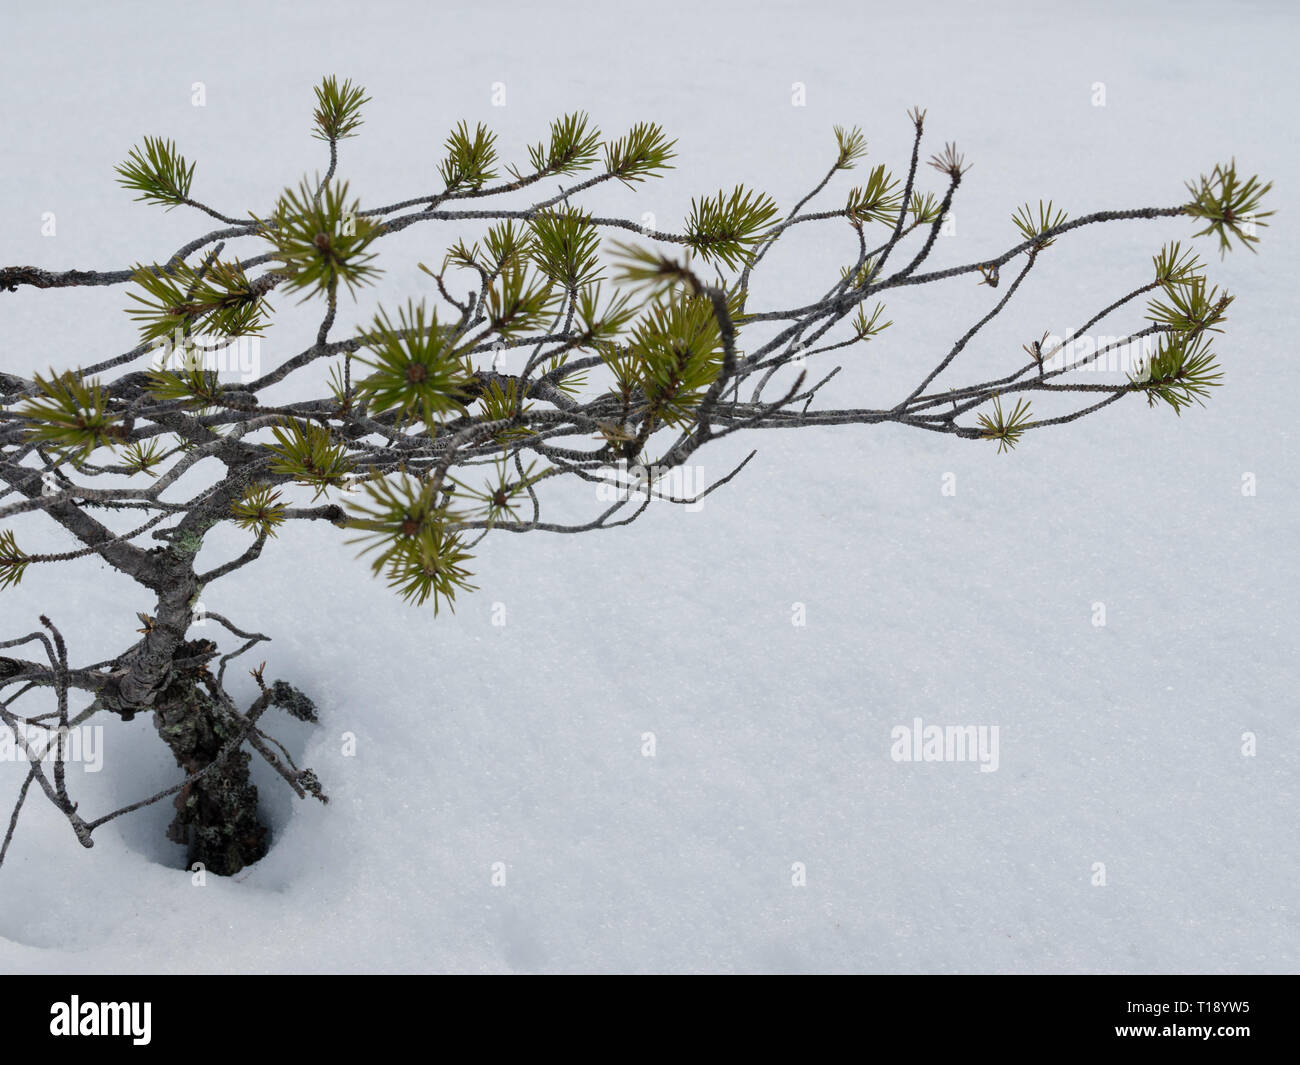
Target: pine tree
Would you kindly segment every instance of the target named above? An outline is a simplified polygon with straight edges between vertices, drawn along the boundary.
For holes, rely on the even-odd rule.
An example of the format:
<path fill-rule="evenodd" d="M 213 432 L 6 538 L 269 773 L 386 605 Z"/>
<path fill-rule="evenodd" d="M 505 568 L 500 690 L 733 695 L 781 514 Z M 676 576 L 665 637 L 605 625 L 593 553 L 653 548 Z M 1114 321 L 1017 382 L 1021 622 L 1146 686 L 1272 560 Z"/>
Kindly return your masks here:
<path fill-rule="evenodd" d="M 212 871 L 229 875 L 262 856 L 267 844 L 247 766 L 256 753 L 301 797 L 326 798 L 313 770 L 297 768 L 257 724 L 271 706 L 314 720 L 309 697 L 253 670 L 261 695 L 242 711 L 224 689 L 228 663 L 268 638 L 209 613 L 238 643 L 231 651 L 189 634 L 201 590 L 291 538 L 294 522 L 323 521 L 336 527 L 401 598 L 441 611 L 472 591 L 474 548 L 492 531 L 576 533 L 625 525 L 646 511 L 654 486 L 621 497 L 577 524 L 545 520 L 544 507 L 573 480 L 599 483 L 620 462 L 659 472 L 681 466 L 711 440 L 771 428 L 893 423 L 1015 449 L 1030 432 L 1071 422 L 1134 394 L 1182 414 L 1223 382 L 1214 348 L 1233 298 L 1208 282 L 1201 259 L 1175 241 L 1159 249 L 1146 282 L 1110 301 L 1071 336 L 1045 349 L 1045 334 L 996 379 L 948 383 L 961 355 L 1065 236 L 1098 223 L 1190 217 L 1223 253 L 1237 244 L 1255 250 L 1269 186 L 1225 163 L 1186 185 L 1188 197 L 1169 205 L 1070 216 L 1053 203 L 1026 204 L 1010 219 L 1013 243 L 996 257 L 938 270 L 924 269 L 970 165 L 952 143 L 930 158 L 936 188 L 919 165 L 926 113 L 912 110 L 912 156 L 901 178 L 878 162 L 820 211 L 808 206 L 868 157 L 863 131 L 836 126 L 827 170 L 808 194 L 786 212 L 766 193 L 742 185 L 698 195 L 678 231 L 659 231 L 583 209 L 582 193 L 608 181 L 635 188 L 673 169 L 676 142 L 650 121 L 609 139 L 584 112 L 561 116 L 519 162 L 508 163 L 493 131 L 461 122 L 447 135 L 438 172 L 441 189 L 375 207 L 338 176 L 340 142 L 360 135 L 366 91 L 330 76 L 317 87 L 312 133 L 329 148 L 326 173 L 296 180 L 262 213 L 230 217 L 199 200 L 200 176 L 171 139 L 146 136 L 117 169 L 119 183 L 145 204 L 195 210 L 221 223 L 165 260 L 108 272 L 0 268 L 0 290 L 123 285 L 140 343 L 96 362 L 32 375 L 0 374 L 0 519 L 39 513 L 81 544 L 74 551 L 45 551 L 0 527 L 0 590 L 26 579 L 36 567 L 95 554 L 157 597 L 133 644 L 113 661 L 73 669 L 53 622 L 0 648 L 33 647 L 33 657 L 0 657 L 0 717 L 32 755 L 93 715 L 149 712 L 185 775 L 172 789 L 88 821 L 67 791 L 61 757 L 29 774 L 89 847 L 95 828 L 142 805 L 171 798 L 177 811 L 170 832 Z M 810 377 L 811 362 L 881 337 L 891 289 L 948 282 L 988 286 L 988 310 L 924 371 L 908 394 L 876 408 L 820 406 L 838 367 Z M 441 225 L 450 235 L 437 268 L 419 264 L 430 282 L 401 306 L 375 306 L 366 327 L 341 336 L 335 325 L 340 298 L 361 300 L 378 275 L 384 239 L 410 226 Z M 819 224 L 848 239 L 825 287 L 789 306 L 751 307 L 750 278 L 787 232 Z M 273 295 L 318 305 L 320 325 L 297 354 L 245 381 L 211 364 L 217 347 L 257 338 L 274 316 Z M 1145 313 L 1116 344 L 1073 358 L 1068 341 L 1147 298 Z M 1080 375 L 1115 346 L 1149 341 L 1152 354 L 1123 379 L 1103 384 Z M 226 521 L 251 537 L 244 553 L 208 570 L 195 566 L 207 533 Z M 19 716 L 13 699 L 33 687 L 57 692 L 57 715 Z M 199 466 L 209 475 L 198 493 L 175 502 L 181 474 Z M 1067 404 L 1061 413 L 1036 418 L 1032 401 Z M 740 466 L 689 499 L 687 505 L 735 477 Z M 30 788 L 23 787 L 0 860 Z M 73 692 L 91 700 L 73 715 Z"/>

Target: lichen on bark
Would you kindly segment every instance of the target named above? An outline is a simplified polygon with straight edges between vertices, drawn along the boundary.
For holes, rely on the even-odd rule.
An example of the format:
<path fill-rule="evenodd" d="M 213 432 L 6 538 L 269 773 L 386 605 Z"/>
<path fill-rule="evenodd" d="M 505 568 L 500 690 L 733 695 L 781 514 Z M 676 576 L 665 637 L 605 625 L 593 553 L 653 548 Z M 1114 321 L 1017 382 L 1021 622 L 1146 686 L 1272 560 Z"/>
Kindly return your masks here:
<path fill-rule="evenodd" d="M 226 754 L 220 765 L 179 791 L 174 800 L 176 814 L 167 831 L 168 839 L 189 847 L 188 864 L 201 863 L 208 872 L 229 877 L 266 855 L 271 834 L 258 815 L 258 791 L 250 778 L 250 754 L 241 748 Z M 207 666 L 177 668 L 154 704 L 154 724 L 187 776 L 201 771 L 213 763 L 240 727 L 203 686 Z M 210 641 L 185 641 L 177 651 L 176 659 L 198 659 L 216 649 Z"/>

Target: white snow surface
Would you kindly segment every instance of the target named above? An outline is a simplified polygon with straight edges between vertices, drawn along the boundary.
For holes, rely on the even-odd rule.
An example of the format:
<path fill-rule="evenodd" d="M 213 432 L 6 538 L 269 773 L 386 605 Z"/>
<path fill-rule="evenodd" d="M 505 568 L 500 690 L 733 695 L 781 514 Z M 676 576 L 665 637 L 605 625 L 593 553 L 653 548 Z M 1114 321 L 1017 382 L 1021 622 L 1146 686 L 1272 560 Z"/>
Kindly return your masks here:
<path fill-rule="evenodd" d="M 1178 416 L 1130 398 L 1076 424 L 1027 435 L 1017 450 L 895 427 L 748 433 L 705 448 L 698 461 L 714 477 L 757 447 L 749 469 L 693 512 L 658 502 L 632 527 L 580 536 L 489 536 L 454 614 L 402 606 L 328 524 L 287 529 L 258 562 L 208 589 L 204 605 L 274 639 L 246 657 L 317 699 L 317 727 L 275 713 L 273 730 L 321 779 L 331 803 L 299 802 L 267 771 L 257 777 L 276 840 L 268 858 L 235 879 L 192 884 L 181 849 L 163 840 L 168 803 L 101 828 L 87 851 L 41 795 L 31 796 L 0 879 L 0 972 L 371 972 L 1277 972 L 1297 969 L 1297 619 L 1296 301 L 1297 9 L 1290 3 L 1047 3 L 419 4 L 0 5 L 0 265 L 114 269 L 162 257 L 211 226 L 195 211 L 150 209 L 114 183 L 113 167 L 145 133 L 170 136 L 197 166 L 193 193 L 228 213 L 263 212 L 280 189 L 325 166 L 323 145 L 309 136 L 313 86 L 326 72 L 359 80 L 372 95 L 359 136 L 342 144 L 341 173 L 369 206 L 435 191 L 443 137 L 460 118 L 494 127 L 505 159 L 520 161 L 562 111 L 584 109 L 612 136 L 647 118 L 678 138 L 677 168 L 661 181 L 587 197 L 584 204 L 678 229 L 691 197 L 744 180 L 788 207 L 821 178 L 834 153 L 833 124 L 862 125 L 874 163 L 906 173 L 910 105 L 928 107 L 926 154 L 954 139 L 971 163 L 933 267 L 991 258 L 1018 240 L 1009 217 L 1021 202 L 1050 198 L 1071 213 L 1182 203 L 1185 182 L 1229 159 L 1278 183 L 1258 256 L 1195 240 L 1213 279 L 1238 295 L 1219 349 L 1228 378 L 1207 406 Z M 957 385 L 1018 367 L 1029 339 L 1066 330 L 1149 277 L 1151 253 L 1196 227 L 1174 218 L 1086 227 L 1049 248 L 1012 305 L 941 380 Z M 818 358 L 845 369 L 822 395 L 822 406 L 882 406 L 900 400 L 998 295 L 968 278 L 888 294 L 889 331 L 873 343 Z M 113 656 L 132 640 L 147 593 L 100 562 L 35 568 L 0 600 L 1 637 L 30 633 L 48 613 L 80 664 Z M 136 337 L 123 287 L 0 293 L 3 365 L 19 372 L 89 363 L 130 348 Z M 68 774 L 84 813 L 96 815 L 177 780 L 171 757 L 144 716 L 105 721 L 105 771 Z M 857 251 L 847 225 L 804 226 L 762 264 L 754 305 L 794 307 L 820 294 Z M 417 269 L 469 228 L 419 225 L 380 245 L 384 280 L 345 308 L 335 335 L 430 285 Z M 1000 768 L 891 760 L 891 728 L 923 722 L 999 726 Z M 268 367 L 309 344 L 318 310 L 282 295 L 262 353 Z M 572 481 L 551 501 L 553 517 L 594 517 L 591 487 Z M 46 523 L 11 523 L 28 551 L 76 546 Z M 241 552 L 247 535 L 224 529 L 204 546 L 204 566 Z M 6 817 L 25 767 L 0 763 L 0 814 Z M 863 168 L 841 176 L 814 206 L 834 207 Z M 1141 304 L 1102 326 L 1111 334 L 1141 325 Z M 232 689 L 246 704 L 256 690 L 242 667 Z M 941 193 L 942 178 L 923 167 L 920 187 Z"/>

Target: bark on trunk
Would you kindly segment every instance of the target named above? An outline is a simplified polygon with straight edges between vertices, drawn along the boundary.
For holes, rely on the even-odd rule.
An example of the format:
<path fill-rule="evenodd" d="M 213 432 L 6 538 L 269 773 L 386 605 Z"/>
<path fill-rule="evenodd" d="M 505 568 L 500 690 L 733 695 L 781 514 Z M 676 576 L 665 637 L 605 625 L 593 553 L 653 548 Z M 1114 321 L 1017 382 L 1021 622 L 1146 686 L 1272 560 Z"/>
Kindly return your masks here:
<path fill-rule="evenodd" d="M 250 754 L 240 748 L 226 757 L 222 764 L 178 793 L 173 803 L 177 812 L 167 832 L 169 839 L 189 846 L 189 863 L 201 862 L 207 871 L 224 876 L 233 875 L 265 855 L 269 847 L 269 831 L 258 816 L 258 789 L 250 782 Z M 187 776 L 208 767 L 240 726 L 228 718 L 200 682 L 206 667 L 192 666 L 175 668 L 168 684 L 154 699 L 154 724 Z M 202 658 L 216 648 L 208 641 L 185 641 L 176 651 L 176 660 Z"/>

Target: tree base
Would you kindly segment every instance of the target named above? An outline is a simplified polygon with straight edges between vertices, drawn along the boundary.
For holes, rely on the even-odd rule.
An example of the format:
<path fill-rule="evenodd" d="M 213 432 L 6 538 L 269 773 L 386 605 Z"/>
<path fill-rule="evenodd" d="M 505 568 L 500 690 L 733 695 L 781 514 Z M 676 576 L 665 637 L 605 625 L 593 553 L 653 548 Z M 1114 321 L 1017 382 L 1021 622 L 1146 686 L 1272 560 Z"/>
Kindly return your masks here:
<path fill-rule="evenodd" d="M 230 753 L 221 764 L 201 779 L 185 786 L 173 801 L 177 812 L 167 831 L 168 839 L 189 846 L 189 867 L 197 863 L 216 875 L 231 876 L 264 857 L 269 848 L 269 831 L 258 816 L 258 789 L 250 782 L 250 754 L 242 749 Z M 204 667 L 177 668 L 167 687 L 158 697 L 154 707 L 154 724 L 187 777 L 211 765 L 237 728 L 201 684 Z M 208 641 L 188 641 L 177 650 L 176 659 L 191 659 L 202 654 Z"/>

